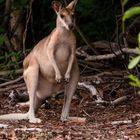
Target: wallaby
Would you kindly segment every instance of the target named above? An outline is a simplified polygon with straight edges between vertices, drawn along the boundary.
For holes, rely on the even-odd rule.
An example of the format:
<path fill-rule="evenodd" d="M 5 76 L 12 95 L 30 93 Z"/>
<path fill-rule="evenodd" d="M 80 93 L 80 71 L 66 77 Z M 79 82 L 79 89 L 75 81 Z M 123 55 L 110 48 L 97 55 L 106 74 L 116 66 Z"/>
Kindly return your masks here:
<path fill-rule="evenodd" d="M 39 123 L 42 121 L 34 116 L 37 110 L 42 104 L 42 103 L 47 97 L 63 88 L 65 89 L 64 98 L 64 102 L 62 110 L 61 119 L 63 121 L 69 120 L 69 113 L 72 97 L 76 89 L 77 84 L 79 79 L 79 70 L 77 62 L 75 53 L 76 49 L 76 40 L 74 35 L 72 29 L 75 23 L 74 17 L 74 13 L 77 0 L 74 0 L 64 8 L 59 1 L 53 1 L 52 6 L 57 15 L 56 24 L 56 28 L 52 31 L 50 35 L 41 40 L 34 48 L 24 60 L 23 65 L 24 70 L 23 75 L 27 88 L 29 95 L 29 111 L 26 113 L 17 113 L 1 115 L 0 120 L 19 120 L 28 119 L 32 123 Z M 63 80 L 67 81 L 67 84 L 64 84 Z"/>

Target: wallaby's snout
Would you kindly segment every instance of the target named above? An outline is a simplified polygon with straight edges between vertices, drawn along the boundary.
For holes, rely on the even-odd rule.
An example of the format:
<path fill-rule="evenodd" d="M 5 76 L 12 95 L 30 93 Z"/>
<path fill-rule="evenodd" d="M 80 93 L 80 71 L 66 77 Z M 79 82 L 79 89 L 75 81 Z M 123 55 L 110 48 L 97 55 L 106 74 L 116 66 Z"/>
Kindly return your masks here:
<path fill-rule="evenodd" d="M 73 23 L 69 25 L 69 29 L 72 30 L 74 28 L 74 24 Z"/>

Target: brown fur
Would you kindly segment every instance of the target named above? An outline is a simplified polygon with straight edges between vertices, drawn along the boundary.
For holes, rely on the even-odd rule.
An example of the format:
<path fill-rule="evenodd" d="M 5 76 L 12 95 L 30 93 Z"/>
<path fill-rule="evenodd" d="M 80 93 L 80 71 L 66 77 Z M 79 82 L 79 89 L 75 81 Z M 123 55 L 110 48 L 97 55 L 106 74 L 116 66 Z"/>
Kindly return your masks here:
<path fill-rule="evenodd" d="M 69 28 L 73 23 L 72 15 L 74 10 L 75 1 L 72 1 L 67 7 L 62 10 L 61 9 L 61 4 L 58 2 L 53 2 L 53 7 L 56 12 L 58 16 L 57 17 L 56 27 L 48 37 L 46 37 L 39 42 L 25 59 L 23 64 L 24 70 L 23 76 L 28 90 L 29 96 L 29 109 L 28 113 L 24 114 L 11 114 L 5 115 L 0 116 L 0 119 L 11 119 L 15 120 L 16 119 L 29 119 L 29 121 L 33 123 L 38 123 L 42 121 L 40 119 L 35 117 L 35 113 L 42 103 L 42 101 L 46 99 L 49 96 L 65 87 L 65 92 L 64 103 L 61 116 L 61 120 L 64 121 L 68 119 L 69 117 L 69 113 L 70 105 L 72 98 L 73 95 L 76 89 L 76 87 L 79 77 L 79 71 L 75 54 L 76 39 L 73 33 Z M 62 14 L 61 11 L 63 11 L 63 15 L 65 13 L 64 18 L 66 18 L 65 23 L 63 23 L 63 19 L 61 19 L 60 14 Z M 68 82 L 65 86 L 64 84 L 64 80 Z M 69 9 L 69 13 L 67 10 L 65 9 Z M 11 116 L 8 118 L 8 115 Z"/>

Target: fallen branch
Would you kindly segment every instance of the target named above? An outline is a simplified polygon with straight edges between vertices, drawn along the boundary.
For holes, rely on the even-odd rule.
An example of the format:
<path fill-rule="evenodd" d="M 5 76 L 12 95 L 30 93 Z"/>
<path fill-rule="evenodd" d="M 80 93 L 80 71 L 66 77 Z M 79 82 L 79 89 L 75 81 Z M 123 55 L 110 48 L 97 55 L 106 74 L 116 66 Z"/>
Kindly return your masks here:
<path fill-rule="evenodd" d="M 84 82 L 78 82 L 78 86 L 82 86 L 89 90 L 91 92 L 92 96 L 96 96 L 97 95 L 97 91 L 95 87 L 92 85 L 88 84 Z"/>
<path fill-rule="evenodd" d="M 14 80 L 10 81 L 0 84 L 0 87 L 9 86 L 7 85 L 13 84 L 23 79 L 23 76 L 20 76 L 20 77 Z"/>
<path fill-rule="evenodd" d="M 102 102 L 103 101 L 101 97 L 94 86 L 85 82 L 78 82 L 78 86 L 80 86 L 84 87 L 89 90 L 92 96 L 96 96 L 97 99 L 96 102 Z"/>
<path fill-rule="evenodd" d="M 13 89 L 22 88 L 24 87 L 25 89 L 25 83 L 21 83 L 23 84 L 18 84 L 6 87 L 7 88 L 0 88 L 0 92 L 5 92 Z"/>
<path fill-rule="evenodd" d="M 128 54 L 136 54 L 136 53 L 135 49 L 123 48 L 121 52 L 120 50 L 110 54 L 100 55 L 97 56 L 93 55 L 95 56 L 86 55 L 86 59 L 84 60 L 89 61 L 103 60 L 110 59 L 122 54 L 122 52 Z"/>

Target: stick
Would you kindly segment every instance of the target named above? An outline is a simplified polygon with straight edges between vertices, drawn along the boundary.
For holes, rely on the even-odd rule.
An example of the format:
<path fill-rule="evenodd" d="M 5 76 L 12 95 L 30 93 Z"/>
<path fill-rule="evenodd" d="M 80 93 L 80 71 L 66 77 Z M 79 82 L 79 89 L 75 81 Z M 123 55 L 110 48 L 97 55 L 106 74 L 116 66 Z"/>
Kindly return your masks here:
<path fill-rule="evenodd" d="M 128 98 L 128 96 L 123 96 L 121 97 L 120 97 L 110 103 L 113 105 L 117 105 L 127 100 Z"/>
<path fill-rule="evenodd" d="M 12 84 L 13 84 L 23 79 L 23 76 L 20 76 L 20 77 L 14 80 L 10 81 L 0 84 L 0 87 L 6 86 Z"/>
<path fill-rule="evenodd" d="M 118 55 L 121 55 L 122 54 L 122 52 L 127 54 L 136 54 L 136 52 L 135 49 L 124 48 L 122 49 L 122 52 L 120 50 L 115 52 L 115 54 L 114 53 L 111 53 L 112 54 L 98 55 L 98 56 L 90 56 L 88 55 L 87 58 L 85 59 L 86 61 L 106 60 L 106 59 L 110 59 L 116 57 L 116 55 L 118 56 Z M 115 54 L 117 54 L 115 55 Z"/>
<path fill-rule="evenodd" d="M 21 87 L 25 87 L 25 83 L 21 83 L 23 84 L 18 84 L 14 85 L 4 88 L 0 88 L 0 92 L 4 92 L 14 89 L 16 89 L 20 87 L 21 89 Z"/>

